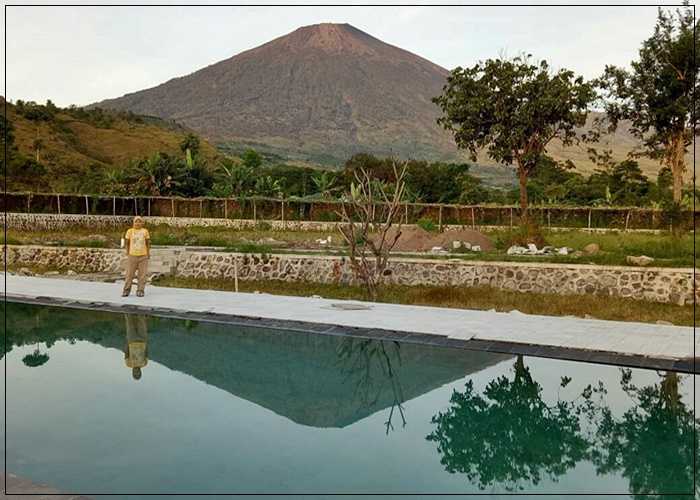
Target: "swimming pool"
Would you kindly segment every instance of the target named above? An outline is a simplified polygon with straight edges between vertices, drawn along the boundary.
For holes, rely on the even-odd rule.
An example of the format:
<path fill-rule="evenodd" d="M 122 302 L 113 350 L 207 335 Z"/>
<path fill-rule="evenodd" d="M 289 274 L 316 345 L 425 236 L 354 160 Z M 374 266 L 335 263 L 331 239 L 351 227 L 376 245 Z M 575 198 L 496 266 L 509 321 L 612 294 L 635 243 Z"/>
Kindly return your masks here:
<path fill-rule="evenodd" d="M 693 491 L 693 448 L 697 443 L 693 430 L 693 378 L 689 375 L 457 349 L 151 317 L 8 303 L 3 310 L 7 318 L 7 471 L 68 493 L 97 494 L 198 493 L 560 493 L 681 494 Z"/>

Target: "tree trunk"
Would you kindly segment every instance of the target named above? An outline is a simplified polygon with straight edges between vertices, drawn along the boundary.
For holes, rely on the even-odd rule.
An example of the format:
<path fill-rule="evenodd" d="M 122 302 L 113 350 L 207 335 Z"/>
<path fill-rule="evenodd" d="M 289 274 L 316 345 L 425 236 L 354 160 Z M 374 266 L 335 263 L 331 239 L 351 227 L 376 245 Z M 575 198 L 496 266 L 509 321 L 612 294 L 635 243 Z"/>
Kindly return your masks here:
<path fill-rule="evenodd" d="M 673 181 L 673 201 L 679 204 L 682 200 L 683 178 L 685 171 L 685 160 L 684 156 L 685 152 L 684 142 L 682 133 L 678 133 L 673 136 L 669 149 L 670 149 L 668 162 L 671 169 Z"/>
<path fill-rule="evenodd" d="M 519 165 L 518 169 L 519 185 L 520 197 L 521 223 L 526 224 L 528 221 L 528 205 L 527 182 L 527 173 L 523 167 Z"/>
<path fill-rule="evenodd" d="M 676 159 L 672 168 L 673 184 L 673 201 L 676 203 L 680 203 L 682 200 L 683 178 L 684 171 L 685 171 L 684 159 L 681 155 L 681 157 Z"/>

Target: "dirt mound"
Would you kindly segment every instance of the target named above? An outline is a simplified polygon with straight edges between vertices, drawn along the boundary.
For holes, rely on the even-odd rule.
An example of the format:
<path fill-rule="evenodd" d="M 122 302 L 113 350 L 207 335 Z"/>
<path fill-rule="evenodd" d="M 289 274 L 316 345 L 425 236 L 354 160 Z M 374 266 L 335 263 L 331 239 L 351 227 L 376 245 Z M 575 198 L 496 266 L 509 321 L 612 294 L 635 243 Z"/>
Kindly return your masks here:
<path fill-rule="evenodd" d="M 394 248 L 393 251 L 398 252 L 425 252 L 429 251 L 434 247 L 441 247 L 448 251 L 452 251 L 452 241 L 469 242 L 472 246 L 476 245 L 480 246 L 482 251 L 488 251 L 493 249 L 493 244 L 489 238 L 477 231 L 468 229 L 456 230 L 448 230 L 441 233 L 429 232 L 421 228 L 401 228 L 401 235 Z M 395 229 L 392 229 L 388 239 L 391 241 L 396 233 Z"/>

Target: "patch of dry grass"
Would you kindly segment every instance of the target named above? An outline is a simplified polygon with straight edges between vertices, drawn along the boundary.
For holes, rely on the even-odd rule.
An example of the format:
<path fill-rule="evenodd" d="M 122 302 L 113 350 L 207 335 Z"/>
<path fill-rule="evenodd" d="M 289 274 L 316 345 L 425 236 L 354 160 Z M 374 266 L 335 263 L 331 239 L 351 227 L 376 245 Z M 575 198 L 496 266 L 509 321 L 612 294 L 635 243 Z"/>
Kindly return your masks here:
<path fill-rule="evenodd" d="M 384 287 L 380 302 L 468 309 L 506 311 L 516 310 L 529 314 L 584 317 L 588 315 L 595 318 L 612 320 L 646 322 L 652 323 L 660 320 L 679 325 L 689 326 L 693 324 L 693 307 L 638 301 L 629 299 L 594 296 L 563 296 L 552 294 L 520 293 L 487 287 L 453 287 L 401 286 L 396 285 Z M 305 282 L 301 283 L 267 280 L 263 281 L 239 281 L 239 291 L 268 293 L 280 295 L 303 296 L 319 295 L 325 298 L 367 300 L 362 287 Z M 234 291 L 233 280 L 221 279 L 204 279 L 173 277 L 161 277 L 156 282 L 158 286 Z"/>

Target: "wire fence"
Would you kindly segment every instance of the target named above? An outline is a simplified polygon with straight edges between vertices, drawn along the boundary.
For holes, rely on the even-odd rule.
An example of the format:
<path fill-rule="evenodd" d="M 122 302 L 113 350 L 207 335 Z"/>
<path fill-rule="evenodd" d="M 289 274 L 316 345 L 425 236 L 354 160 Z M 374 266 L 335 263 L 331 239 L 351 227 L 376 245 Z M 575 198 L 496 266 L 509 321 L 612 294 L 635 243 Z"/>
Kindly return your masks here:
<path fill-rule="evenodd" d="M 327 222 L 340 220 L 338 212 L 341 208 L 341 201 L 278 199 L 257 197 L 249 198 L 197 198 L 138 196 L 134 197 L 74 194 L 40 193 L 13 193 L 5 193 L 1 203 L 3 211 L 14 213 L 109 215 L 118 216 L 133 215 L 170 217 L 244 219 L 253 220 L 310 221 Z M 669 221 L 662 210 L 634 207 L 599 207 L 533 206 L 530 210 L 531 218 L 544 227 L 600 228 L 630 230 L 637 229 L 669 229 Z M 459 225 L 471 227 L 486 226 L 517 226 L 519 222 L 519 208 L 514 206 L 433 204 L 417 203 L 406 203 L 401 206 L 402 222 L 410 224 L 428 219 L 440 228 L 446 225 Z M 686 228 L 694 228 L 696 223 L 695 211 L 681 211 L 676 223 Z"/>

